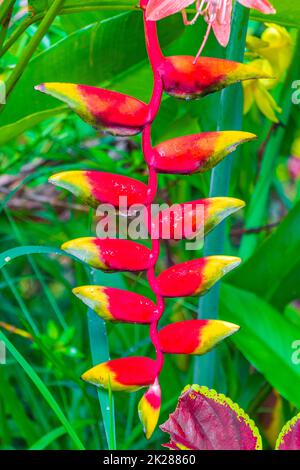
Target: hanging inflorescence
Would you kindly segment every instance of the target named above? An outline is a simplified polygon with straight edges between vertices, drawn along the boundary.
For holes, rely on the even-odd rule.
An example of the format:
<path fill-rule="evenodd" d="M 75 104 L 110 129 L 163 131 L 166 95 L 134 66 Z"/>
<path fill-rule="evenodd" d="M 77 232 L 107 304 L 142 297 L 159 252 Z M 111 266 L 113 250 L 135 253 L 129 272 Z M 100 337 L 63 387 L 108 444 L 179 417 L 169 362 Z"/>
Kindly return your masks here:
<path fill-rule="evenodd" d="M 203 295 L 223 276 L 241 262 L 239 258 L 224 256 L 211 256 L 175 265 L 156 276 L 155 269 L 160 252 L 160 241 L 164 224 L 171 224 L 170 239 L 175 238 L 178 226 L 184 223 L 183 214 L 187 215 L 193 225 L 202 210 L 201 224 L 195 229 L 206 234 L 225 218 L 244 206 L 243 201 L 231 198 L 209 198 L 178 205 L 176 215 L 167 209 L 154 218 L 150 209 L 157 191 L 159 173 L 187 175 L 210 170 L 240 144 L 256 138 L 253 134 L 233 131 L 205 133 L 181 137 L 152 146 L 151 129 L 160 107 L 163 93 L 182 99 L 197 99 L 239 81 L 261 77 L 260 73 L 248 65 L 212 58 L 201 57 L 195 62 L 193 57 L 187 56 L 165 57 L 161 51 L 155 22 L 147 20 L 146 7 L 149 0 L 141 0 L 140 5 L 143 12 L 147 52 L 153 72 L 154 86 L 150 103 L 146 104 L 132 97 L 116 92 L 89 86 L 61 83 L 45 83 L 35 88 L 67 103 L 84 121 L 97 128 L 118 136 L 132 136 L 142 132 L 142 149 L 149 172 L 148 185 L 124 176 L 95 171 L 70 171 L 51 176 L 50 182 L 70 191 L 87 204 L 94 208 L 103 203 L 111 204 L 119 210 L 124 209 L 121 202 L 126 195 L 128 205 L 137 204 L 147 206 L 147 227 L 152 240 L 152 250 L 131 240 L 108 238 L 104 239 L 91 237 L 73 240 L 64 244 L 62 248 L 94 268 L 110 272 L 122 271 L 147 272 L 148 282 L 156 297 L 156 303 L 135 293 L 101 286 L 86 286 L 74 288 L 74 294 L 106 321 L 145 324 L 150 325 L 150 337 L 156 353 L 155 360 L 145 357 L 127 357 L 109 361 L 96 366 L 83 374 L 82 379 L 90 383 L 117 391 L 135 391 L 143 387 L 149 387 L 139 404 L 139 413 L 147 438 L 151 436 L 158 422 L 161 400 L 159 377 L 163 367 L 165 354 L 204 354 L 222 340 L 238 330 L 239 326 L 216 320 L 193 320 L 171 324 L 159 330 L 158 325 L 164 311 L 164 298 Z"/>

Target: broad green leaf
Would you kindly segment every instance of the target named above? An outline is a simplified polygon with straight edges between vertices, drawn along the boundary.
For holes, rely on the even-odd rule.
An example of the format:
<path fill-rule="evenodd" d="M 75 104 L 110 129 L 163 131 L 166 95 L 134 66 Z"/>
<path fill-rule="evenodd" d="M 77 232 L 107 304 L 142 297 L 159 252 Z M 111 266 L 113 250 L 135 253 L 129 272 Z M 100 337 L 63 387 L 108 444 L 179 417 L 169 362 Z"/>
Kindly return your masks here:
<path fill-rule="evenodd" d="M 260 298 L 246 291 L 226 285 L 222 289 L 220 317 L 224 320 L 240 325 L 240 330 L 232 340 L 252 365 L 265 376 L 266 380 L 284 397 L 300 408 L 300 397 L 297 385 L 300 380 L 300 366 L 292 362 L 294 350 L 292 344 L 300 338 L 300 328 L 290 324 L 283 316 L 270 305 Z"/>
<path fill-rule="evenodd" d="M 273 6 L 276 8 L 277 12 L 275 15 L 264 15 L 255 10 L 251 10 L 251 18 L 255 20 L 266 22 L 277 23 L 284 26 L 300 28 L 300 4 L 299 0 L 270 0 Z"/>
<path fill-rule="evenodd" d="M 60 107 L 40 112 L 38 113 L 32 114 L 14 123 L 6 125 L 1 128 L 0 139 L 0 145 L 4 145 L 11 140 L 17 138 L 21 134 L 29 129 L 30 129 L 44 120 L 63 112 L 67 112 L 66 107 L 62 106 Z"/>
<path fill-rule="evenodd" d="M 283 309 L 288 302 L 300 298 L 300 285 L 299 281 L 300 267 L 300 201 L 290 212 L 273 234 L 263 242 L 251 258 L 243 264 L 238 271 L 230 275 L 230 282 L 239 287 L 253 292 L 266 300 L 279 309 Z"/>
<path fill-rule="evenodd" d="M 34 90 L 35 85 L 48 81 L 57 81 L 95 85 L 108 86 L 112 79 L 116 82 L 118 77 L 129 71 L 135 66 L 146 59 L 146 53 L 142 17 L 140 12 L 132 12 L 118 15 L 110 19 L 94 24 L 75 32 L 46 51 L 38 55 L 31 61 L 21 79 L 11 95 L 1 114 L 1 124 L 6 125 L 21 120 L 30 114 L 34 114 L 57 107 L 58 103 L 55 99 L 46 96 Z M 172 17 L 161 24 L 160 37 L 162 45 L 166 45 L 180 35 L 183 29 L 181 19 L 177 17 Z"/>
<path fill-rule="evenodd" d="M 133 9 L 137 7 L 137 0 L 87 0 L 83 2 L 80 0 L 65 0 L 63 8 L 63 11 L 67 12 L 70 10 L 79 9 L 83 11 L 86 10 L 91 10 L 116 9 L 129 9 L 127 10 Z M 28 3 L 31 14 L 35 14 L 34 15 L 42 13 L 48 9 L 49 9 L 54 0 L 29 0 Z"/>

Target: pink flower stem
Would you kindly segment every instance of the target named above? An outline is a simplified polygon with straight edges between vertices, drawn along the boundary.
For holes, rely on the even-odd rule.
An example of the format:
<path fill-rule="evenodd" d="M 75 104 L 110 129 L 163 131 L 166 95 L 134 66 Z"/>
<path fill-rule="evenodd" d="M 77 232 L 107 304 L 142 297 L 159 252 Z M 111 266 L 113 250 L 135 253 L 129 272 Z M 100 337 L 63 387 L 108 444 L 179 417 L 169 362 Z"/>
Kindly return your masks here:
<path fill-rule="evenodd" d="M 140 5 L 143 10 L 146 45 L 149 59 L 152 68 L 154 81 L 152 96 L 148 106 L 149 110 L 148 119 L 148 123 L 143 130 L 142 139 L 142 147 L 145 160 L 148 166 L 149 176 L 147 201 L 146 203 L 148 211 L 147 217 L 149 233 L 152 238 L 152 218 L 151 205 L 156 195 L 158 186 L 158 178 L 157 173 L 153 165 L 153 154 L 154 150 L 152 145 L 151 136 L 152 123 L 157 115 L 161 104 L 163 91 L 163 83 L 159 71 L 159 67 L 164 59 L 160 46 L 157 33 L 156 23 L 151 21 L 146 20 L 145 8 L 149 0 L 141 0 Z M 158 331 L 158 325 L 164 311 L 164 302 L 163 298 L 160 294 L 155 273 L 155 269 L 160 253 L 160 243 L 159 239 L 152 239 L 152 243 L 151 262 L 151 266 L 147 272 L 147 276 L 149 284 L 156 297 L 156 309 L 150 325 L 150 337 L 156 352 L 156 369 L 157 379 L 163 367 L 164 361 L 164 356 L 159 344 Z"/>

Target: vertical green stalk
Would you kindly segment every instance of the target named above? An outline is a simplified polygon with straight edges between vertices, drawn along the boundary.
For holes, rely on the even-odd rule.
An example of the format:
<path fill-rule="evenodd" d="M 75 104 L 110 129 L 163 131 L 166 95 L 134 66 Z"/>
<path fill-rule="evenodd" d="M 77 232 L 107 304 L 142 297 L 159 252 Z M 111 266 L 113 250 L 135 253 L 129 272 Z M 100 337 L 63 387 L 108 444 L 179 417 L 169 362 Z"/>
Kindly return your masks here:
<path fill-rule="evenodd" d="M 242 86 L 238 84 L 229 87 L 222 91 L 220 102 L 220 112 L 218 120 L 218 130 L 241 130 L 242 125 L 243 105 Z M 249 15 L 249 10 L 235 2 L 232 20 L 232 26 L 230 42 L 226 52 L 226 59 L 241 62 L 243 61 Z M 212 172 L 209 197 L 226 196 L 229 194 L 229 189 L 232 161 L 232 155 L 218 165 Z M 194 381 L 213 388 L 215 375 L 215 350 L 201 358 L 195 359 Z M 217 284 L 207 295 L 200 300 L 199 305 L 198 318 L 214 319 L 218 316 L 220 292 L 220 284 Z M 205 256 L 212 255 L 220 255 L 224 252 L 226 232 L 226 222 L 224 222 L 215 229 L 213 233 L 208 235 L 204 250 Z"/>
<path fill-rule="evenodd" d="M 92 358 L 93 365 L 97 365 L 110 359 L 108 339 L 105 322 L 90 309 L 88 311 L 88 325 Z M 99 389 L 97 390 L 106 438 L 109 450 L 115 450 L 116 448 L 115 408 L 113 396 L 111 390 L 107 391 L 103 389 Z M 106 285 L 106 279 L 105 274 L 94 270 L 91 277 L 93 283 L 99 285 Z M 111 274 L 110 277 L 115 279 L 114 285 L 122 287 L 122 280 L 119 274 Z"/>
<path fill-rule="evenodd" d="M 15 2 L 15 0 L 4 0 L 0 7 L 0 24 L 1 26 L 4 22 L 5 23 L 6 18 L 10 11 L 13 7 Z"/>

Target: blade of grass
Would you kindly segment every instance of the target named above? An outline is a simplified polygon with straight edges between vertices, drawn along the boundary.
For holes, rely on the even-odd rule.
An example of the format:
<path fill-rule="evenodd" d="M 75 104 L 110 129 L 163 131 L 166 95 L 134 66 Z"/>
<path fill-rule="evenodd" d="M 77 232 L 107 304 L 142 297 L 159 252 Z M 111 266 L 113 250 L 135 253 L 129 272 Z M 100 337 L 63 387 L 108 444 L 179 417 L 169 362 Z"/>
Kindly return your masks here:
<path fill-rule="evenodd" d="M 243 102 L 242 89 L 240 84 L 229 87 L 222 91 L 220 103 L 220 113 L 218 123 L 218 130 L 241 130 L 242 125 L 243 107 Z M 243 61 L 248 22 L 249 18 L 249 10 L 235 2 L 232 20 L 232 26 L 230 42 L 226 52 L 226 59 L 241 62 Z M 209 197 L 227 196 L 229 192 L 229 187 L 231 172 L 232 161 L 233 155 L 221 162 L 212 172 L 210 191 Z M 213 387 L 214 383 L 215 369 L 215 350 L 195 360 L 194 377 L 194 382 Z M 217 284 L 207 295 L 200 300 L 199 305 L 198 318 L 214 319 L 218 316 L 220 293 L 220 284 Z M 211 255 L 220 255 L 224 252 L 226 232 L 226 223 L 222 223 L 207 237 L 204 252 L 206 256 Z"/>
<path fill-rule="evenodd" d="M 56 300 L 44 279 L 42 274 L 35 260 L 31 255 L 27 255 L 29 263 L 31 266 L 35 275 L 41 286 L 44 292 L 45 296 L 49 303 L 53 311 L 64 330 L 66 330 L 67 326 L 62 313 L 56 301 Z M 23 239 L 22 235 L 8 209 L 6 207 L 5 212 L 17 240 L 23 246 Z"/>
<path fill-rule="evenodd" d="M 85 449 L 82 443 L 75 430 L 64 414 L 62 410 L 57 402 L 49 390 L 37 374 L 32 367 L 9 340 L 5 334 L 0 330 L 0 340 L 2 340 L 11 354 L 35 385 L 41 394 L 53 411 L 66 430 L 70 437 L 73 441 L 77 449 L 81 450 Z"/>
<path fill-rule="evenodd" d="M 105 322 L 90 309 L 88 309 L 88 324 L 90 340 L 90 344 L 93 366 L 110 359 L 107 334 Z M 102 389 L 97 390 L 107 442 L 110 450 L 116 450 L 115 411 L 114 401 L 111 390 L 107 391 Z M 93 271 L 91 277 L 94 284 L 101 285 L 106 285 L 106 278 L 104 273 Z M 122 286 L 122 279 L 120 275 L 116 274 L 114 275 L 110 275 L 110 280 L 113 276 L 116 286 Z"/>
<path fill-rule="evenodd" d="M 44 450 L 51 445 L 55 441 L 66 434 L 66 429 L 62 426 L 57 428 L 46 434 L 33 444 L 32 445 L 28 450 Z M 73 425 L 74 429 L 78 429 L 86 426 L 94 424 L 96 422 L 93 420 L 84 420 L 84 421 L 76 423 L 76 421 Z"/>

